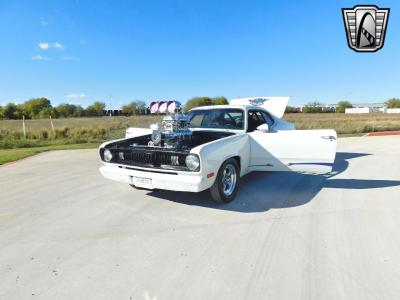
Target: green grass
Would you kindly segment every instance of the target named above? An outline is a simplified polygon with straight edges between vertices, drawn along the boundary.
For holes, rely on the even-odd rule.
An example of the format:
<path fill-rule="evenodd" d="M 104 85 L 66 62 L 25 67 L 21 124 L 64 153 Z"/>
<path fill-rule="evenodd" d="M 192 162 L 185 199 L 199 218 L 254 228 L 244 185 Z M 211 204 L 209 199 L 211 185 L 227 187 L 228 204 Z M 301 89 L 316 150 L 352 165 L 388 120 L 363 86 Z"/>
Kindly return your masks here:
<path fill-rule="evenodd" d="M 99 144 L 95 144 L 91 143 L 92 144 L 81 144 L 59 145 L 55 145 L 39 147 L 27 148 L 10 149 L 6 149 L 0 150 L 0 165 L 18 160 L 37 154 L 43 152 L 54 150 L 59 150 L 82 149 L 86 149 L 95 148 L 99 146 Z"/>

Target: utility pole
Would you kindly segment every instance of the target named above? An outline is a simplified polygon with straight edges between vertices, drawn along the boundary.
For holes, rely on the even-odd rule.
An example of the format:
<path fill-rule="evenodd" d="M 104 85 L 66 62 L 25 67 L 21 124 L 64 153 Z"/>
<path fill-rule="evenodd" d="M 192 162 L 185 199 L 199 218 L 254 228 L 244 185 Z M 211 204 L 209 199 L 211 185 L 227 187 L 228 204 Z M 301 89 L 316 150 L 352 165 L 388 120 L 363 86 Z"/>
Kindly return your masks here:
<path fill-rule="evenodd" d="M 111 95 L 109 95 L 109 114 L 110 118 L 112 115 L 111 100 Z"/>
<path fill-rule="evenodd" d="M 25 119 L 25 115 L 23 115 L 22 125 L 24 138 L 26 139 L 26 130 Z"/>

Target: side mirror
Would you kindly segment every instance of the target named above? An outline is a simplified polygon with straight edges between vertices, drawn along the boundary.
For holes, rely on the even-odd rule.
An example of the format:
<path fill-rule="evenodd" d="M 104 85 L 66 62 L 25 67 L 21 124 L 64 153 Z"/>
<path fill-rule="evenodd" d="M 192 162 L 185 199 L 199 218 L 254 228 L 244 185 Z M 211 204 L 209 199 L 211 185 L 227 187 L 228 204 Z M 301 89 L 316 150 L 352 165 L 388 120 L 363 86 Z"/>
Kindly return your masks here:
<path fill-rule="evenodd" d="M 257 131 L 259 131 L 265 133 L 269 132 L 269 125 L 267 124 L 263 124 L 257 127 Z"/>

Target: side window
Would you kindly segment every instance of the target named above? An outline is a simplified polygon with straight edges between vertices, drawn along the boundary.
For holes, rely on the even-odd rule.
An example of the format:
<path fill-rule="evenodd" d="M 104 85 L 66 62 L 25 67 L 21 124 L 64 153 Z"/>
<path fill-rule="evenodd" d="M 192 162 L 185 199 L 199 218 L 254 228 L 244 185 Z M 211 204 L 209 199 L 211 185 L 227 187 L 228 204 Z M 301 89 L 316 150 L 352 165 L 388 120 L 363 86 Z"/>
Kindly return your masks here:
<path fill-rule="evenodd" d="M 232 125 L 232 128 L 236 129 L 240 129 L 243 128 L 243 112 L 241 111 L 227 111 L 224 116 L 225 120 L 228 124 Z"/>
<path fill-rule="evenodd" d="M 260 111 L 259 111 L 252 110 L 248 112 L 248 132 L 252 132 L 252 131 L 256 130 L 257 127 L 265 123 L 266 123 L 262 114 Z"/>
<path fill-rule="evenodd" d="M 204 117 L 204 114 L 195 114 L 197 115 L 193 115 L 190 119 L 190 125 L 194 127 L 201 127 Z"/>

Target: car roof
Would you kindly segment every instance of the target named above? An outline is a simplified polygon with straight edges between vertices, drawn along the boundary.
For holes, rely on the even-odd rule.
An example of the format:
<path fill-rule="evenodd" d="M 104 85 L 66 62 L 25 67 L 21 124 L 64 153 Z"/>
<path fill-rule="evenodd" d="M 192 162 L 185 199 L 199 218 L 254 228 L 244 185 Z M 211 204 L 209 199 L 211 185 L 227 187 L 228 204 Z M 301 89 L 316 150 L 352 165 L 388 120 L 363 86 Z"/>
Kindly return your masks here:
<path fill-rule="evenodd" d="M 252 105 L 214 105 L 210 106 L 202 106 L 191 109 L 191 111 L 194 110 L 203 110 L 222 109 L 242 109 L 247 111 L 248 110 L 253 109 L 257 109 L 261 110 L 266 111 L 265 109 Z"/>

